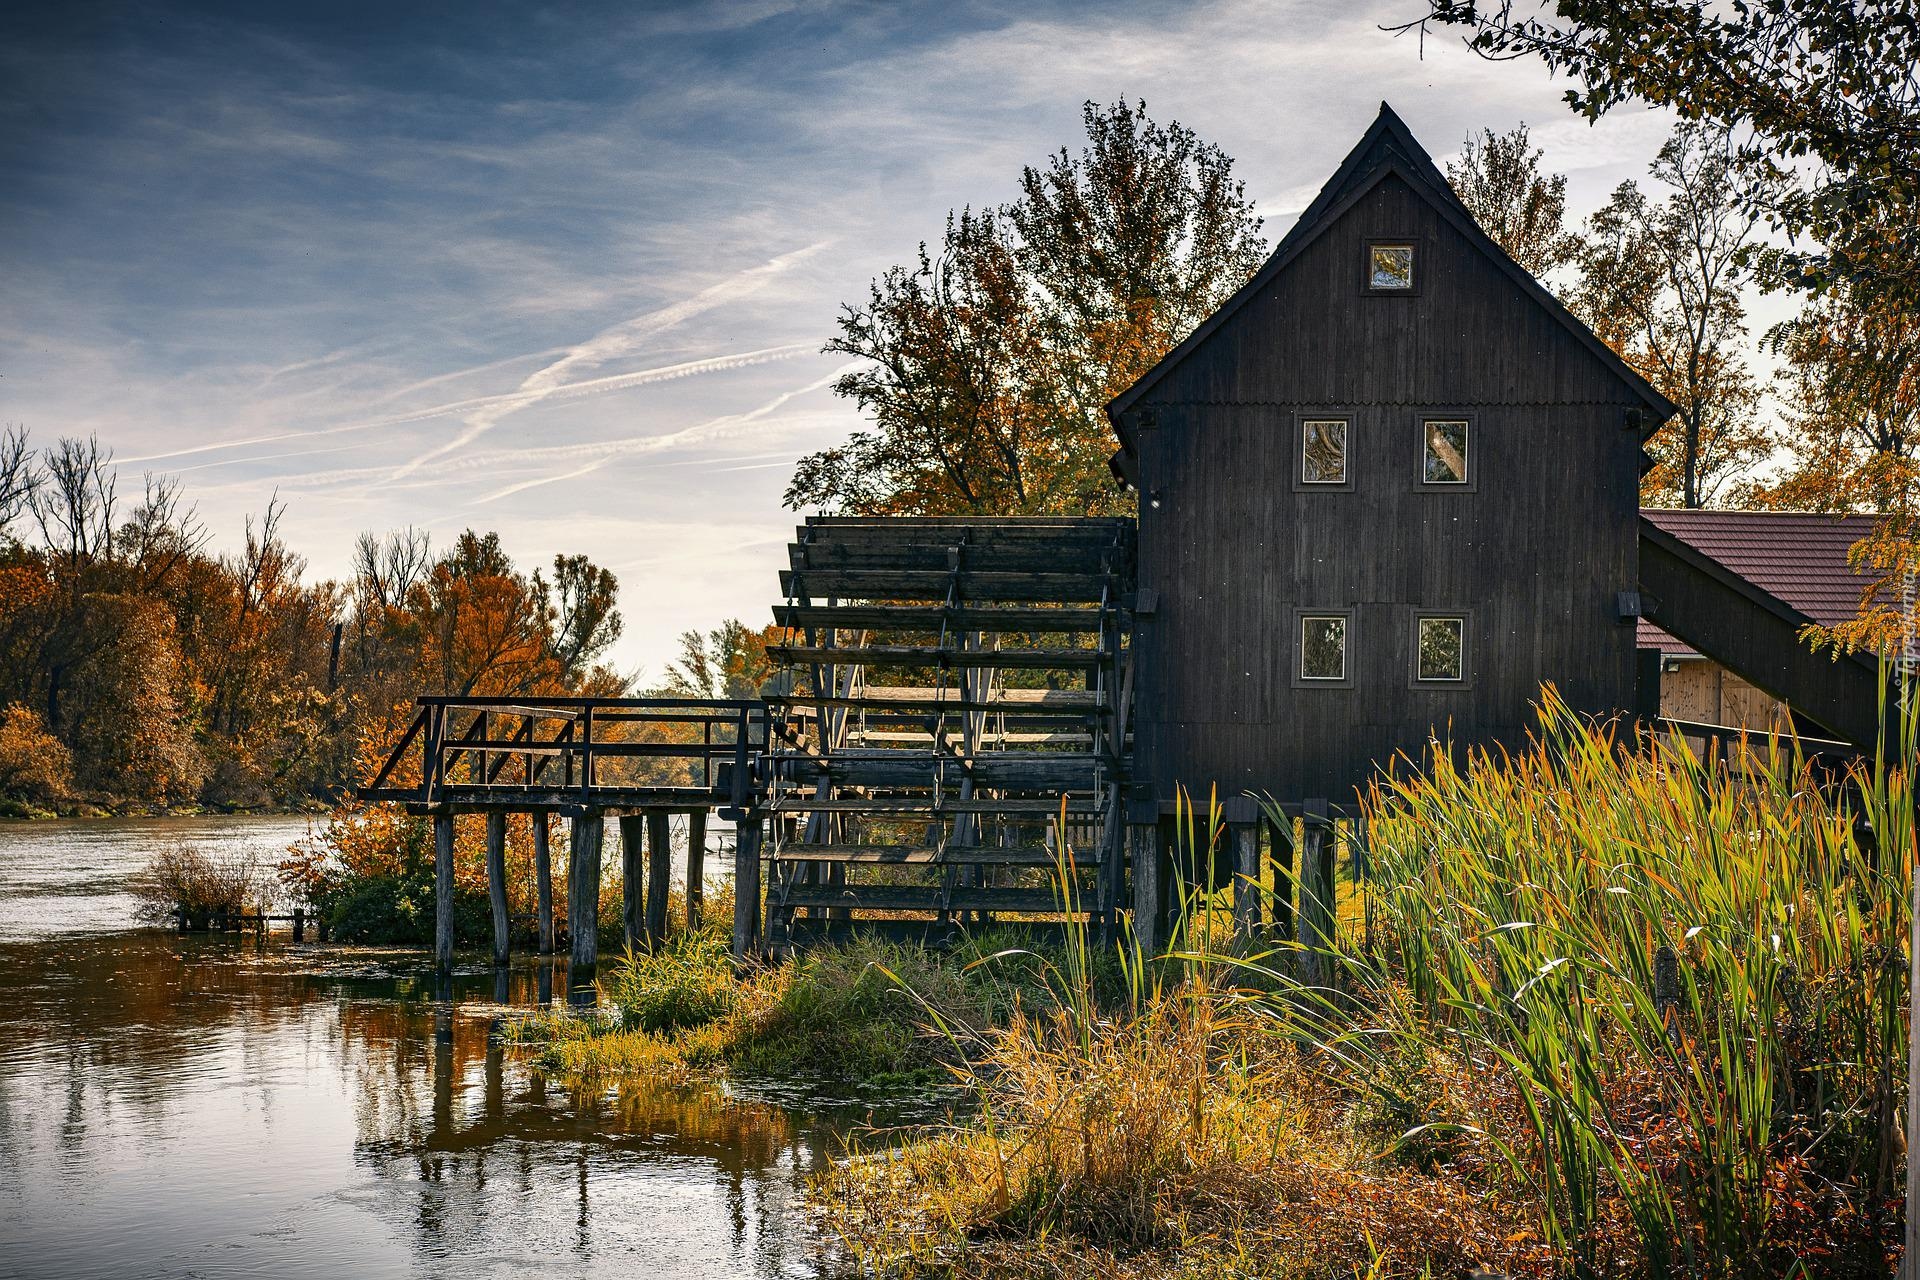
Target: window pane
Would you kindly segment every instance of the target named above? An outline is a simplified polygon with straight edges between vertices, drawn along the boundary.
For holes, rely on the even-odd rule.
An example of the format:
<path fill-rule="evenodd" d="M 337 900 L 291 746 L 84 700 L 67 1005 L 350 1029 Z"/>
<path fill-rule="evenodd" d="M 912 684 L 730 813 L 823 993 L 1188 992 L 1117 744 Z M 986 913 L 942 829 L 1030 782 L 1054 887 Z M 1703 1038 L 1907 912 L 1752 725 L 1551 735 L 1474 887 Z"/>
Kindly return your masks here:
<path fill-rule="evenodd" d="M 1463 675 L 1464 619 L 1459 618 L 1445 618 L 1436 617 L 1418 619 L 1418 679 L 1425 681 L 1459 681 Z"/>
<path fill-rule="evenodd" d="M 1425 422 L 1426 445 L 1423 480 L 1429 484 L 1466 483 L 1468 476 L 1468 425 L 1465 421 L 1434 420 Z"/>
<path fill-rule="evenodd" d="M 1340 680 L 1345 678 L 1346 656 L 1346 618 L 1339 616 L 1307 616 L 1302 619 L 1301 677 L 1305 679 Z"/>
<path fill-rule="evenodd" d="M 1347 477 L 1347 422 L 1343 420 L 1313 420 L 1303 422 L 1303 453 L 1302 482 L 1317 484 L 1344 484 Z"/>
<path fill-rule="evenodd" d="M 1413 287 L 1413 246 L 1376 245 L 1370 247 L 1369 282 L 1373 290 L 1407 290 Z"/>

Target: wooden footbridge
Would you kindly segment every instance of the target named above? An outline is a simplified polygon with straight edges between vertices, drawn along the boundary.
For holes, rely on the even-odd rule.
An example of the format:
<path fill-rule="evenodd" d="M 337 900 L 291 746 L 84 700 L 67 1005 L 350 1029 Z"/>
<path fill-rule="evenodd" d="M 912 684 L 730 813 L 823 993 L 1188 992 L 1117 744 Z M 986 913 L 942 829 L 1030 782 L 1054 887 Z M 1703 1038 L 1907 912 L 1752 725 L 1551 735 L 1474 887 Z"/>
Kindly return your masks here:
<path fill-rule="evenodd" d="M 1234 916 L 1247 932 L 1272 922 L 1316 951 L 1332 940 L 1333 875 L 1342 830 L 1361 864 L 1365 838 L 1340 804 L 1308 798 L 1261 805 L 1245 792 L 1222 799 L 1212 848 L 1180 865 L 1180 850 L 1207 845 L 1208 815 L 1197 816 L 1198 837 L 1175 838 L 1176 807 L 1135 767 L 1135 638 L 1155 601 L 1137 582 L 1136 523 L 1126 519 L 814 518 L 796 531 L 774 616 L 785 637 L 767 651 L 779 670 L 765 699 L 559 698 L 421 698 L 413 721 L 362 798 L 397 802 L 434 822 L 438 960 L 451 964 L 455 819 L 482 816 L 497 963 L 509 958 L 506 842 L 510 815 L 530 814 L 540 950 L 555 945 L 549 830 L 556 814 L 570 822 L 567 923 L 573 963 L 593 972 L 605 821 L 619 824 L 626 946 L 647 947 L 666 937 L 675 816 L 684 815 L 686 910 L 698 919 L 710 821 L 733 824 L 734 952 L 742 958 L 830 937 L 855 926 L 933 938 L 1009 915 L 1028 920 L 1084 919 L 1105 933 L 1126 922 L 1149 950 L 1168 937 L 1183 885 L 1234 886 Z M 1656 536 L 1642 550 L 1662 625 L 1746 670 L 1768 672 L 1767 685 L 1858 745 L 1876 728 L 1871 671 L 1817 662 L 1797 643 L 1797 617 L 1755 587 Z M 1720 620 L 1736 604 L 1768 619 L 1728 629 Z"/>

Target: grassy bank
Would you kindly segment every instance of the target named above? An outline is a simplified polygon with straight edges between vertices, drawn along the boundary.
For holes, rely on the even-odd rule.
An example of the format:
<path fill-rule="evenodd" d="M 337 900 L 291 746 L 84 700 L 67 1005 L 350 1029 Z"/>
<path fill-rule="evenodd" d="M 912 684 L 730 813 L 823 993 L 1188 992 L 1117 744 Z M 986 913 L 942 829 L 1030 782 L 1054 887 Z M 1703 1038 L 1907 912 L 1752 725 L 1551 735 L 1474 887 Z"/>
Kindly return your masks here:
<path fill-rule="evenodd" d="M 551 1014 L 520 1022 L 508 1034 L 557 1074 L 590 1080 L 637 1073 L 676 1081 L 724 1074 L 814 1078 L 879 1087 L 916 1087 L 950 1082 L 968 1044 L 1025 1008 L 1048 1001 L 1044 954 L 1027 950 L 1018 931 L 999 929 L 951 951 L 867 940 L 814 950 L 793 961 L 738 970 L 729 954 L 731 903 L 725 887 L 708 893 L 702 929 L 677 932 L 656 952 L 625 955 L 602 982 L 602 1010 L 593 1016 Z M 669 914 L 685 918 L 677 901 Z M 934 1029 L 942 1020 L 950 1036 Z"/>
<path fill-rule="evenodd" d="M 922 1275 L 1285 1276 L 1462 1276 L 1476 1264 L 1526 1276 L 1848 1277 L 1890 1275 L 1900 1224 L 1910 875 L 1916 852 L 1911 765 L 1865 768 L 1838 782 L 1782 750 L 1761 749 L 1737 772 L 1703 766 L 1677 741 L 1633 753 L 1550 704 L 1537 745 L 1523 755 L 1447 760 L 1379 786 L 1367 800 L 1373 859 L 1371 951 L 1346 943 L 1327 958 L 1333 981 L 1308 988 L 1295 950 L 1226 958 L 1197 949 L 1143 967 L 1117 1003 L 1067 984 L 1058 998 L 955 1045 L 978 1116 L 899 1151 L 850 1160 L 818 1188 L 823 1214 L 873 1272 Z"/>

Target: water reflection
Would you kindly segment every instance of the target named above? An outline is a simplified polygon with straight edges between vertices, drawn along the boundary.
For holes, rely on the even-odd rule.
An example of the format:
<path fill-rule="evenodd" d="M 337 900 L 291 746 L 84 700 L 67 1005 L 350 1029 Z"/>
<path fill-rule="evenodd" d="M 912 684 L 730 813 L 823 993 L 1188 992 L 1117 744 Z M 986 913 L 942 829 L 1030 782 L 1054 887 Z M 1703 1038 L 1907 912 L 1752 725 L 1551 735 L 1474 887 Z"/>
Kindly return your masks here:
<path fill-rule="evenodd" d="M 567 990 L 564 962 L 458 974 L 447 992 L 412 956 L 150 934 L 0 945 L 11 989 L 0 1015 L 0 1275 L 324 1275 L 629 1273 L 638 1261 L 655 1277 L 831 1275 L 836 1258 L 802 1213 L 804 1183 L 866 1112 L 732 1097 L 715 1090 L 639 1087 L 578 1099 L 502 1049 L 492 1032 L 505 1006 L 549 1002 Z"/>

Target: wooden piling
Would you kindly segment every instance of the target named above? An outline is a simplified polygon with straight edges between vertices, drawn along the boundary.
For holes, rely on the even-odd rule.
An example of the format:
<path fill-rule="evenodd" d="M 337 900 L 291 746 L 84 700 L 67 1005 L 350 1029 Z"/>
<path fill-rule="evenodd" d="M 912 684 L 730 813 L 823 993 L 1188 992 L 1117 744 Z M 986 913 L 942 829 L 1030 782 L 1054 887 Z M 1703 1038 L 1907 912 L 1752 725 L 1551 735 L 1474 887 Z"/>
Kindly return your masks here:
<path fill-rule="evenodd" d="M 1285 940 L 1293 937 L 1295 928 L 1296 857 L 1293 821 L 1283 813 L 1267 822 L 1269 845 L 1269 858 L 1273 865 L 1273 922 L 1276 936 Z"/>
<path fill-rule="evenodd" d="M 704 890 L 703 884 L 707 813 L 703 808 L 688 813 L 688 843 L 686 885 L 686 905 L 687 927 L 690 931 L 699 928 L 702 913 Z"/>
<path fill-rule="evenodd" d="M 646 933 L 649 944 L 657 946 L 664 943 L 667 931 L 671 868 L 671 813 L 666 810 L 651 810 L 647 812 L 648 835 L 648 859 Z"/>
<path fill-rule="evenodd" d="M 618 819 L 621 843 L 622 893 L 623 910 L 622 915 L 624 944 L 630 951 L 637 952 L 646 946 L 644 865 L 643 858 L 644 816 L 636 814 L 626 814 Z"/>
<path fill-rule="evenodd" d="M 733 954 L 736 960 L 744 960 L 757 951 L 759 927 L 761 864 L 760 857 L 761 825 L 758 820 L 738 820 L 735 825 Z"/>
<path fill-rule="evenodd" d="M 550 847 L 550 816 L 544 812 L 535 812 L 531 817 L 533 833 L 534 867 L 536 883 L 538 950 L 541 955 L 551 955 L 555 946 Z"/>
<path fill-rule="evenodd" d="M 1142 954 L 1150 958 L 1157 955 L 1162 941 L 1162 913 L 1165 905 L 1161 902 L 1160 846 L 1158 825 L 1134 823 L 1127 827 L 1128 853 L 1133 884 L 1133 926 L 1136 942 Z"/>
<path fill-rule="evenodd" d="M 442 812 L 434 815 L 436 904 L 435 925 L 435 958 L 437 967 L 443 974 L 451 970 L 453 952 L 454 878 L 454 819 L 451 813 Z"/>
<path fill-rule="evenodd" d="M 485 815 L 486 868 L 493 927 L 493 962 L 497 967 L 510 963 L 509 917 L 505 859 L 506 841 L 506 812 L 492 811 Z"/>
<path fill-rule="evenodd" d="M 591 985 L 597 960 L 597 917 L 600 883 L 600 867 L 604 820 L 598 811 L 585 811 L 573 819 L 569 863 L 569 927 L 572 963 L 578 971 L 573 980 L 576 984 Z"/>
<path fill-rule="evenodd" d="M 1303 807 L 1301 865 L 1302 881 L 1298 918 L 1299 938 L 1305 961 L 1303 980 L 1310 986 L 1325 986 L 1331 979 L 1331 953 L 1334 941 L 1336 893 L 1334 862 L 1337 845 L 1326 799 L 1308 799 Z"/>
<path fill-rule="evenodd" d="M 1227 833 L 1234 860 L 1233 905 L 1236 934 L 1245 941 L 1253 938 L 1261 922 L 1261 864 L 1259 846 L 1259 825 L 1254 822 L 1230 824 Z"/>
<path fill-rule="evenodd" d="M 305 913 L 303 907 L 295 906 L 292 913 L 292 942 L 301 944 L 304 940 Z"/>

